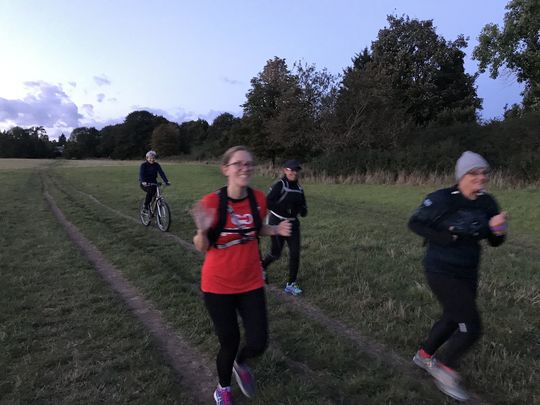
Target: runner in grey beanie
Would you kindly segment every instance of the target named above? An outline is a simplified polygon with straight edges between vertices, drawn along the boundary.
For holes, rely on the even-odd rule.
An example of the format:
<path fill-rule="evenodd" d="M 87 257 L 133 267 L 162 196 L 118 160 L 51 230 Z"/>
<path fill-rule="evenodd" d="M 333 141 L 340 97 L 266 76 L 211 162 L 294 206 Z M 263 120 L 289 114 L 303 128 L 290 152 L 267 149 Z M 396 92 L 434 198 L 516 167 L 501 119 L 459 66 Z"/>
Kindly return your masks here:
<path fill-rule="evenodd" d="M 458 182 L 465 174 L 472 170 L 476 168 L 480 168 L 489 169 L 489 165 L 487 161 L 480 155 L 476 153 L 469 151 L 465 151 L 457 161 L 455 169 L 455 177 Z"/>

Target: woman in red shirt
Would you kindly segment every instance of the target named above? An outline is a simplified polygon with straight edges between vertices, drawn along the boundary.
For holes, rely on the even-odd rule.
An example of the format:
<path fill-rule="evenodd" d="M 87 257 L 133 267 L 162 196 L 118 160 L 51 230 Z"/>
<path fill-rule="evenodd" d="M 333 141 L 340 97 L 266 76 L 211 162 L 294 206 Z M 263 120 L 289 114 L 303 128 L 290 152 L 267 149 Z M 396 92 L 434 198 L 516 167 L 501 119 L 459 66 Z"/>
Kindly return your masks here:
<path fill-rule="evenodd" d="M 204 196 L 192 211 L 197 228 L 193 241 L 196 249 L 206 254 L 201 275 L 201 288 L 203 292 L 205 305 L 213 322 L 220 344 L 220 349 L 216 360 L 219 383 L 213 395 L 217 405 L 232 405 L 231 388 L 231 378 L 233 373 L 244 395 L 251 398 L 255 392 L 255 382 L 249 368 L 245 363 L 248 359 L 261 355 L 266 348 L 268 339 L 268 326 L 263 276 L 258 243 L 258 236 L 290 236 L 291 224 L 285 221 L 276 226 L 260 225 L 267 215 L 266 198 L 262 191 L 249 189 L 249 185 L 255 166 L 251 152 L 245 146 L 235 146 L 225 152 L 221 168 L 222 173 L 227 177 L 227 186 L 220 190 Z M 226 216 L 220 230 L 220 199 L 225 197 L 219 193 L 226 193 Z M 237 314 L 241 316 L 244 327 L 246 344 L 239 350 L 240 335 Z M 257 207 L 257 214 L 251 209 Z"/>

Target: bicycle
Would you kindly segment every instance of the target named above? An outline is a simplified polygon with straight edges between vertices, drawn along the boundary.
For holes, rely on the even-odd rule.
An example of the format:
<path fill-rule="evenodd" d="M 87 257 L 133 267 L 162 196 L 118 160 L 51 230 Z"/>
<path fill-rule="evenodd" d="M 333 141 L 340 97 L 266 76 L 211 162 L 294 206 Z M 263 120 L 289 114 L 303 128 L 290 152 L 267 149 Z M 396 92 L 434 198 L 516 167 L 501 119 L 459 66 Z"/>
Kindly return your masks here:
<path fill-rule="evenodd" d="M 155 183 L 147 183 L 148 186 L 156 186 L 156 193 L 151 202 L 147 211 L 144 206 L 145 198 L 142 199 L 140 205 L 140 219 L 142 224 L 146 226 L 150 225 L 152 217 L 156 216 L 156 224 L 161 231 L 166 232 L 169 230 L 171 219 L 170 209 L 162 193 L 161 189 L 162 183 L 159 182 Z"/>

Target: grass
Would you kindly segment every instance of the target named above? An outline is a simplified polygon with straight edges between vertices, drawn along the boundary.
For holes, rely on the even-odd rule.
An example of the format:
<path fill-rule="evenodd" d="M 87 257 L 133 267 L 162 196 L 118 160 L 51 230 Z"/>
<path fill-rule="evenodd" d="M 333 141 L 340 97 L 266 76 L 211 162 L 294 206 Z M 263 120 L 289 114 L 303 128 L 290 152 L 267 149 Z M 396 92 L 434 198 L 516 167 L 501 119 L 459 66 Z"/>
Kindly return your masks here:
<path fill-rule="evenodd" d="M 411 212 L 433 187 L 305 184 L 311 214 L 303 222 L 303 245 L 300 281 L 306 293 L 303 299 L 361 333 L 386 344 L 408 359 L 439 312 L 437 305 L 424 283 L 420 262 L 423 251 L 420 240 L 406 230 L 405 224 Z M 109 206 L 135 218 L 142 193 L 138 188 L 136 163 L 127 166 L 109 167 L 96 166 L 75 168 L 68 161 L 69 167 L 59 166 L 46 178 L 54 197 L 66 214 L 143 293 L 152 300 L 172 325 L 211 358 L 216 349 L 216 340 L 196 289 L 201 261 L 199 256 L 189 253 L 172 241 L 101 208 L 78 190 L 91 194 Z M 539 399 L 538 379 L 539 335 L 538 307 L 540 303 L 538 288 L 539 254 L 535 248 L 538 244 L 540 192 L 536 189 L 495 191 L 501 206 L 509 212 L 511 223 L 510 241 L 498 249 L 486 249 L 481 271 L 480 304 L 484 317 L 485 334 L 476 349 L 465 358 L 463 373 L 468 385 L 492 403 L 536 403 Z M 254 403 L 444 403 L 444 398 L 424 378 L 414 379 L 359 352 L 350 342 L 269 296 L 272 346 L 255 368 L 262 393 Z M 194 229 L 188 210 L 196 199 L 222 185 L 223 180 L 214 166 L 165 164 L 164 168 L 174 186 L 164 191 L 173 211 L 171 232 L 189 241 Z M 287 279 L 285 258 L 271 267 L 272 280 L 280 285 Z M 265 190 L 274 179 L 257 177 L 254 185 Z M 22 239 L 35 237 L 12 225 L 11 230 Z M 103 336 L 98 332 L 94 338 L 101 342 Z M 20 186 L 10 189 L 17 195 Z M 10 256 L 22 253 L 17 249 Z"/>
<path fill-rule="evenodd" d="M 163 362 L 149 337 L 89 265 L 72 246 L 43 200 L 39 178 L 34 171 L 19 170 L 0 173 L 3 191 L 0 198 L 0 244 L 2 292 L 0 296 L 0 343 L 3 347 L 0 351 L 0 403 L 83 403 L 88 404 L 108 402 L 125 403 L 188 403 L 190 398 L 179 390 L 176 377 Z"/>

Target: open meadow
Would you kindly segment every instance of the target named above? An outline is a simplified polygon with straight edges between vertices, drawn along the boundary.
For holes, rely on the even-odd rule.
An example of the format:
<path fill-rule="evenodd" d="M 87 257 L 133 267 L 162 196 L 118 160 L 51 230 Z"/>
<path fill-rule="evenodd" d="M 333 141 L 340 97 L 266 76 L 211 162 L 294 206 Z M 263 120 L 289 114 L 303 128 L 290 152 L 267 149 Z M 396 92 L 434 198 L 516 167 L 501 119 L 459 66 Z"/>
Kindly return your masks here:
<path fill-rule="evenodd" d="M 0 403 L 164 403 L 190 404 L 190 394 L 177 384 L 179 378 L 163 359 L 152 338 L 73 245 L 49 209 L 43 195 L 46 189 L 66 216 L 160 312 L 169 325 L 208 358 L 213 358 L 218 345 L 197 288 L 202 258 L 155 229 L 137 224 L 138 204 L 143 195 L 137 182 L 139 162 L 79 161 L 19 161 L 0 159 L 0 180 L 3 186 L 0 196 L 0 278 L 3 292 L 0 296 Z M 278 289 L 286 282 L 287 254 L 271 267 L 268 300 L 271 347 L 255 366 L 259 392 L 252 404 L 451 404 L 424 374 L 408 363 L 440 310 L 424 281 L 421 260 L 423 253 L 422 241 L 406 228 L 408 217 L 433 186 L 347 185 L 304 183 L 310 215 L 302 220 L 302 251 L 299 283 L 305 294 L 297 299 L 326 318 L 309 316 L 302 306 L 289 305 Z M 540 258 L 540 189 L 491 190 L 509 217 L 510 228 L 508 242 L 496 249 L 484 249 L 479 300 L 485 332 L 478 345 L 463 361 L 462 373 L 466 386 L 489 404 L 540 404 Z M 189 213 L 194 201 L 225 183 L 216 165 L 161 163 L 173 186 L 163 189 L 173 215 L 170 233 L 190 243 L 195 229 Z M 395 354 L 394 361 L 362 349 L 352 335 L 383 345 L 389 353 Z M 275 179 L 257 175 L 253 185 L 265 191 Z M 337 320 L 344 328 L 334 328 L 323 319 Z M 264 239 L 261 245 L 263 255 L 270 244 Z M 242 397 L 236 388 L 234 398 Z"/>

